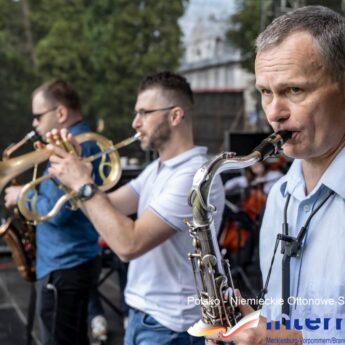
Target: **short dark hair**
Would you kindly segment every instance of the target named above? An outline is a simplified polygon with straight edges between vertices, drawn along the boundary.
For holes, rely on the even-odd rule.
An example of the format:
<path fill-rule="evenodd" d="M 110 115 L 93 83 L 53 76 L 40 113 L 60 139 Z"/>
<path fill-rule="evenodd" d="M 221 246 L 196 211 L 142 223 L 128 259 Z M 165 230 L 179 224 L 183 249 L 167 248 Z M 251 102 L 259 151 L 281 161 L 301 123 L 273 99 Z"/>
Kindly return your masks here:
<path fill-rule="evenodd" d="M 276 46 L 283 42 L 290 34 L 303 31 L 309 33 L 315 41 L 316 44 L 319 49 L 321 61 L 323 62 L 334 80 L 340 80 L 344 77 L 345 69 L 345 18 L 339 14 L 328 8 L 321 6 L 305 6 L 276 18 L 258 37 L 256 41 L 256 51 L 259 53 Z"/>
<path fill-rule="evenodd" d="M 81 105 L 79 96 L 76 90 L 69 84 L 63 80 L 59 79 L 49 81 L 43 84 L 39 87 L 35 89 L 32 95 L 34 97 L 37 93 L 42 92 L 46 100 L 53 106 L 59 103 L 74 111 L 79 112 L 81 111 Z"/>
<path fill-rule="evenodd" d="M 193 106 L 194 102 L 193 92 L 192 91 L 190 85 L 185 77 L 168 71 L 164 71 L 159 73 L 153 74 L 146 77 L 140 82 L 138 89 L 138 94 L 146 90 L 151 89 L 158 88 L 162 90 L 172 101 L 177 103 L 172 105 L 178 105 L 189 108 Z"/>

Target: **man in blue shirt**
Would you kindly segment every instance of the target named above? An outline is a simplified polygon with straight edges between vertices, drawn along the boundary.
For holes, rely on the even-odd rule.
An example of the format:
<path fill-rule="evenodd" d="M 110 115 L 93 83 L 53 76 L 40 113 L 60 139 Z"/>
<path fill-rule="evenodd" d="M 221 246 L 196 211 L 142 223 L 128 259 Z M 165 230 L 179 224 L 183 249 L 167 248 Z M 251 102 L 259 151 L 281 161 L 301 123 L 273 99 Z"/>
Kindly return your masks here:
<path fill-rule="evenodd" d="M 345 18 L 329 9 L 321 6 L 310 6 L 301 8 L 277 18 L 261 33 L 256 42 L 257 52 L 255 65 L 256 85 L 261 94 L 263 108 L 270 124 L 275 131 L 285 130 L 291 132 L 292 136 L 283 147 L 285 155 L 295 158 L 289 173 L 273 187 L 269 196 L 260 235 L 260 259 L 264 283 L 269 273 L 275 244 L 279 243 L 267 288 L 266 299 L 259 326 L 242 332 L 231 339 L 237 345 L 247 345 L 272 343 L 287 344 L 344 342 L 345 326 L 344 322 L 345 312 L 344 302 L 345 288 L 344 264 L 345 260 L 345 89 Z M 272 331 L 270 320 L 279 321 L 283 319 L 285 324 L 275 324 Z M 251 312 L 248 306 L 242 306 L 242 313 Z"/>
<path fill-rule="evenodd" d="M 99 268 L 99 254 L 98 235 L 92 225 L 81 211 L 72 211 L 67 202 L 55 217 L 38 224 L 36 228 L 36 239 L 37 255 L 36 259 L 37 289 L 37 313 L 41 332 L 42 344 L 69 345 L 88 344 L 87 327 L 87 308 L 90 291 L 96 281 Z M 46 133 L 54 128 L 67 128 L 75 135 L 91 131 L 89 127 L 82 119 L 80 100 L 76 91 L 68 84 L 61 80 L 54 80 L 44 84 L 33 92 L 32 100 L 33 126 L 38 133 L 45 139 Z M 49 179 L 40 184 L 36 208 L 40 215 L 46 214 L 63 194 L 62 190 L 58 187 L 56 181 Z M 6 191 L 5 201 L 7 207 L 15 205 L 22 187 L 9 187 Z M 90 141 L 82 144 L 82 155 L 89 156 L 99 151 L 97 145 Z"/>

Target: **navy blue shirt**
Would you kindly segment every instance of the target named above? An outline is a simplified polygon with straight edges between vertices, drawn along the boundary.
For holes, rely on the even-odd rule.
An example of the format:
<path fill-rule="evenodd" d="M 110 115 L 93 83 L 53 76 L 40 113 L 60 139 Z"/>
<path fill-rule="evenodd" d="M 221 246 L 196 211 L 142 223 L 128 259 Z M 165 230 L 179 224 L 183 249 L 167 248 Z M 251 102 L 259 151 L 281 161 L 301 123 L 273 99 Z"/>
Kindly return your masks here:
<path fill-rule="evenodd" d="M 100 250 L 98 243 L 98 235 L 93 226 L 81 210 L 71 211 L 68 201 L 60 210 L 57 215 L 48 220 L 38 224 L 36 228 L 36 243 L 37 247 L 36 268 L 37 279 L 40 279 L 55 270 L 74 267 L 83 263 L 93 258 L 99 254 Z M 40 184 L 36 208 L 39 214 L 42 215 L 50 211 L 60 197 L 64 194 L 50 178 Z M 89 156 L 99 151 L 99 149 L 95 142 L 89 141 L 82 144 L 82 156 Z M 84 122 L 79 122 L 68 129 L 74 135 L 91 131 L 88 125 Z"/>

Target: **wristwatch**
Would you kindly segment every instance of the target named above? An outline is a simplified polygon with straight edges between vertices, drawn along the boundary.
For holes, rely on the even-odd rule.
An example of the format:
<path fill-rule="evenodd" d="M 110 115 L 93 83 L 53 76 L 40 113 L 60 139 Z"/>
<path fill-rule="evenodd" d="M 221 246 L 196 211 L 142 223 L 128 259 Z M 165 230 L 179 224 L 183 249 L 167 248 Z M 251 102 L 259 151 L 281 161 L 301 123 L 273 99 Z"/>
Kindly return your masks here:
<path fill-rule="evenodd" d="M 98 188 L 98 187 L 96 184 L 92 183 L 89 183 L 82 185 L 79 189 L 76 196 L 80 201 L 86 201 L 92 198 L 96 192 Z"/>

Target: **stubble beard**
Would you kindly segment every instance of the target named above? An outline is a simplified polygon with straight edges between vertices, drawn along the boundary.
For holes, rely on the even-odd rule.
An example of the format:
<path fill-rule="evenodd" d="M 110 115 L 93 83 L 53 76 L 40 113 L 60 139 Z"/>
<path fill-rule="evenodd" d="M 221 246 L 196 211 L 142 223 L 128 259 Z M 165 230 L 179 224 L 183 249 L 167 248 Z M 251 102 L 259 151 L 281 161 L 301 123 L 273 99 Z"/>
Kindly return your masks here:
<path fill-rule="evenodd" d="M 156 127 L 151 136 L 151 137 L 146 145 L 142 145 L 142 149 L 145 150 L 151 150 L 158 151 L 163 148 L 166 143 L 168 142 L 171 137 L 171 132 L 172 134 L 171 127 L 170 129 L 168 118 L 164 116 L 161 123 Z"/>

